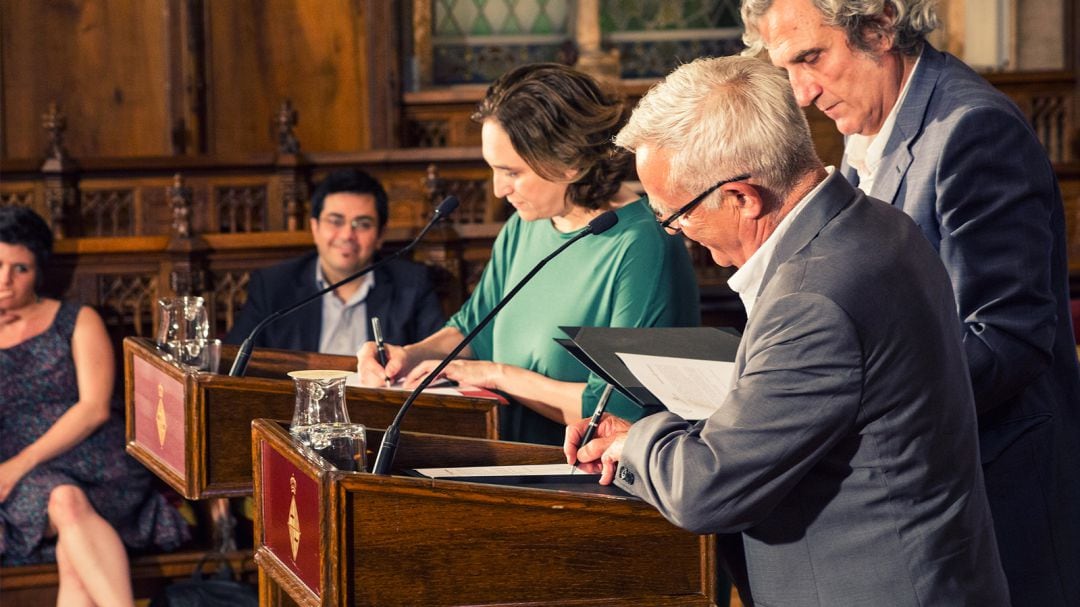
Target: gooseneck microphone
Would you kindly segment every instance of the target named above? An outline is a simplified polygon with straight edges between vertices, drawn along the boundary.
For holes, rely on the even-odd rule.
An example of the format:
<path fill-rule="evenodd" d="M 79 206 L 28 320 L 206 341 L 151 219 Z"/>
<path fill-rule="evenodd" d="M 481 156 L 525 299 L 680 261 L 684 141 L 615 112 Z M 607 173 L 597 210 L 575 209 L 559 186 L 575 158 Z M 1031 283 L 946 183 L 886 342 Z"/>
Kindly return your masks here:
<path fill-rule="evenodd" d="M 244 376 L 254 345 L 254 340 L 265 327 L 276 320 L 293 312 L 313 301 L 347 283 L 363 276 L 411 250 L 419 243 L 430 229 L 442 219 L 448 216 L 456 209 L 459 204 L 458 198 L 454 196 L 448 196 L 438 205 L 431 219 L 412 241 L 405 246 L 375 263 L 370 265 L 343 279 L 287 307 L 276 311 L 270 314 L 256 325 L 241 344 L 228 376 Z"/>
<path fill-rule="evenodd" d="M 425 377 L 404 402 L 399 411 L 385 432 L 371 472 L 378 475 L 388 475 L 393 464 L 400 432 L 400 426 L 408 410 L 418 395 L 432 383 L 446 366 L 452 361 L 518 292 L 542 268 L 551 260 L 577 241 L 589 235 L 603 233 L 618 223 L 618 218 L 614 210 L 609 210 L 590 221 L 587 227 L 543 259 L 523 277 L 430 373 Z"/>

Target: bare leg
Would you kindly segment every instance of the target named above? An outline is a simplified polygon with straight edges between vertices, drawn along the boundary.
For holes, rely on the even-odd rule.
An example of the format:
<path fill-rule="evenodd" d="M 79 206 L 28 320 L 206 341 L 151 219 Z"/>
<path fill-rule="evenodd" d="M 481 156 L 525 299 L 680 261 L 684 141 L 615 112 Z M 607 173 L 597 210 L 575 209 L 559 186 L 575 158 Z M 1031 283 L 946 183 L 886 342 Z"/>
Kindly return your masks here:
<path fill-rule="evenodd" d="M 214 544 L 218 551 L 225 553 L 237 550 L 235 535 L 236 522 L 231 512 L 228 498 L 219 498 L 211 501 L 211 513 L 213 522 Z"/>
<path fill-rule="evenodd" d="M 62 546 L 58 544 L 56 553 L 59 575 L 59 587 L 57 602 L 57 607 L 95 607 L 85 587 L 74 570 L 71 560 Z"/>
<path fill-rule="evenodd" d="M 134 604 L 127 555 L 124 547 L 116 531 L 96 513 L 81 489 L 73 485 L 62 485 L 55 487 L 50 495 L 48 512 L 51 523 L 58 531 L 58 552 L 63 551 L 73 572 L 94 604 L 100 607 L 130 607 Z"/>

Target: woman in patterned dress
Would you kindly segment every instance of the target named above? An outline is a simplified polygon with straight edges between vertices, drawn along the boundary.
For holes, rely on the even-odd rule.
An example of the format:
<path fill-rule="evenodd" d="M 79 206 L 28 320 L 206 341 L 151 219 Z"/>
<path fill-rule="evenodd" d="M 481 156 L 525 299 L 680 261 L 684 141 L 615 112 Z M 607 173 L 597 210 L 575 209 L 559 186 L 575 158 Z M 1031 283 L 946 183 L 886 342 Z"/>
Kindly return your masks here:
<path fill-rule="evenodd" d="M 151 475 L 124 453 L 123 419 L 112 409 L 114 376 L 113 351 L 101 317 L 91 308 L 38 296 L 53 241 L 46 221 L 27 208 L 4 207 L 0 209 L 0 560 L 5 566 L 56 560 L 60 576 L 58 605 L 133 605 L 125 543 L 134 548 L 155 546 L 168 551 L 188 538 L 188 529 L 179 514 L 153 488 Z"/>

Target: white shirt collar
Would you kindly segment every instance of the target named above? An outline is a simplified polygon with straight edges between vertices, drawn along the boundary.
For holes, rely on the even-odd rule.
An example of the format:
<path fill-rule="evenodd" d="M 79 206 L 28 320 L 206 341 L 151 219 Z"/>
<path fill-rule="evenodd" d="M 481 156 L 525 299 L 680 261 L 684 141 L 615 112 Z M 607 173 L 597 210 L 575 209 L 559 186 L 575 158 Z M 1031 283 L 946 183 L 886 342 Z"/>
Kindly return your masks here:
<path fill-rule="evenodd" d="M 822 189 L 826 180 L 823 180 L 801 199 L 781 221 L 773 232 L 766 240 L 728 280 L 727 283 L 732 290 L 739 294 L 746 310 L 747 317 L 749 317 L 761 287 L 765 271 L 769 264 L 778 243 L 792 224 L 794 219 L 814 196 Z M 829 166 L 825 169 L 830 176 L 835 171 L 835 167 Z"/>
<path fill-rule="evenodd" d="M 921 53 L 906 81 L 896 102 L 893 106 L 877 134 L 869 136 L 855 134 L 848 136 L 845 146 L 845 152 L 848 164 L 855 169 L 859 177 L 859 188 L 869 196 L 881 162 L 885 147 L 894 129 L 899 110 L 903 103 L 921 62 Z"/>
<path fill-rule="evenodd" d="M 374 277 L 374 273 L 371 272 L 360 278 L 360 285 L 349 301 L 342 303 L 346 306 L 353 305 L 364 300 L 375 283 Z M 319 290 L 323 289 L 330 285 L 321 269 L 321 264 L 316 262 L 316 285 Z M 336 298 L 338 297 L 334 291 L 325 294 L 323 298 L 328 297 Z"/>

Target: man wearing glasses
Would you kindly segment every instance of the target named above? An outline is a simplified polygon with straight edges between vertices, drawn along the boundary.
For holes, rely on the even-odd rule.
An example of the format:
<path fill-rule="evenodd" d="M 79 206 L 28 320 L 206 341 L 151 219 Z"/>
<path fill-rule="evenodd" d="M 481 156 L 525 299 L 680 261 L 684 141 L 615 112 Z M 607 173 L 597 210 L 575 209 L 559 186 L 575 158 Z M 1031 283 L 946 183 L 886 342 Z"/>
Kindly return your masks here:
<path fill-rule="evenodd" d="M 349 276 L 372 263 L 382 243 L 382 236 L 388 217 L 388 202 L 385 190 L 377 180 L 361 170 L 342 169 L 330 173 L 314 192 L 311 203 L 311 230 L 317 250 L 251 274 L 246 302 L 226 339 L 227 343 L 241 343 L 258 322 L 270 314 Z M 421 340 L 442 327 L 445 320 L 425 266 L 398 259 L 327 294 L 304 310 L 282 318 L 258 335 L 255 346 L 354 356 L 361 344 L 369 340 L 370 318 L 380 318 L 384 339 L 393 343 L 410 343 Z"/>
<path fill-rule="evenodd" d="M 721 556 L 746 601 L 770 606 L 943 605 L 1006 606 L 1010 604 L 980 470 L 975 411 L 949 279 L 938 256 L 911 219 L 887 204 L 867 197 L 816 157 L 808 126 L 781 71 L 755 58 L 725 57 L 684 64 L 645 96 L 615 142 L 636 152 L 638 175 L 663 226 L 705 246 L 719 265 L 739 267 L 730 282 L 746 304 L 748 320 L 736 359 L 736 384 L 706 420 L 688 421 L 665 411 L 631 424 L 609 416 L 601 421 L 594 440 L 578 449 L 586 422 L 568 427 L 565 448 L 568 461 L 578 461 L 651 504 L 675 524 L 696 533 L 720 533 Z"/>

